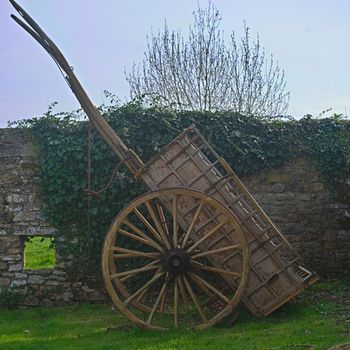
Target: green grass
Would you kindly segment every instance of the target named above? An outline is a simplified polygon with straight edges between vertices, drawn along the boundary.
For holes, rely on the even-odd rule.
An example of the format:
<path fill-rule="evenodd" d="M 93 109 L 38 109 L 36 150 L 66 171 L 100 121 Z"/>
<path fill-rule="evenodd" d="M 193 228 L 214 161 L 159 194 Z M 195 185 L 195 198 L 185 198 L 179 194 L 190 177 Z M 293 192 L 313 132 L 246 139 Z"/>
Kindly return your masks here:
<path fill-rule="evenodd" d="M 24 258 L 24 268 L 27 269 L 33 269 L 33 270 L 49 268 L 53 268 L 55 264 L 55 250 L 50 247 L 52 238 L 37 237 L 33 237 L 28 239 L 25 243 Z"/>
<path fill-rule="evenodd" d="M 349 280 L 340 282 L 324 283 L 318 283 L 304 294 L 302 298 L 282 308 L 271 316 L 261 319 L 257 319 L 248 314 L 245 310 L 241 311 L 237 323 L 231 328 L 227 328 L 223 325 L 203 331 L 175 330 L 164 332 L 154 332 L 141 330 L 128 323 L 121 315 L 111 309 L 110 305 L 80 305 L 69 307 L 25 309 L 9 310 L 0 308 L 0 349 L 10 350 L 15 349 L 37 350 L 54 349 L 84 349 L 163 350 L 200 350 L 204 349 L 213 350 L 235 349 L 242 350 L 298 350 L 303 349 L 324 350 L 341 343 L 350 342 L 350 284 Z"/>

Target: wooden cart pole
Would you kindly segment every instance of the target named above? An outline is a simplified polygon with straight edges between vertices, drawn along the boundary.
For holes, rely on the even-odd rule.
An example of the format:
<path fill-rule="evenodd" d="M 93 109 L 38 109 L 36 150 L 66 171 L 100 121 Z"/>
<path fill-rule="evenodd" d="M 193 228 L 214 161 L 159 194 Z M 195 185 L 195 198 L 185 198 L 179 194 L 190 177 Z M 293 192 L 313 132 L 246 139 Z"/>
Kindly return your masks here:
<path fill-rule="evenodd" d="M 65 79 L 88 117 L 90 121 L 99 133 L 102 138 L 106 141 L 116 154 L 124 163 L 133 174 L 135 174 L 142 167 L 143 163 L 133 150 L 127 147 L 124 143 L 102 116 L 99 110 L 95 107 L 80 83 L 73 71 L 72 67 L 67 61 L 62 53 L 54 43 L 22 7 L 17 4 L 14 0 L 10 0 L 10 2 L 25 21 L 25 22 L 14 15 L 10 16 L 25 30 L 49 53 L 64 75 Z"/>

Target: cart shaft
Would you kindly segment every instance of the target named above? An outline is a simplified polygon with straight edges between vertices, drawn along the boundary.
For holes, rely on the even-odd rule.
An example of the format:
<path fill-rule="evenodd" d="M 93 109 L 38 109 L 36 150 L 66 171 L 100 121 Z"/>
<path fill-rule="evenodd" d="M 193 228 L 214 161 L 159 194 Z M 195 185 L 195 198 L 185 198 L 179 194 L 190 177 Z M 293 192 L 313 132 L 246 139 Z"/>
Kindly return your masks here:
<path fill-rule="evenodd" d="M 14 0 L 10 0 L 11 3 L 22 17 L 24 21 L 13 15 L 10 16 L 38 42 L 48 53 L 53 59 L 61 71 L 64 75 L 66 81 L 74 94 L 94 127 L 105 141 L 113 150 L 120 159 L 124 161 L 124 163 L 133 174 L 136 174 L 143 164 L 143 163 L 136 153 L 126 146 L 125 144 L 102 116 L 99 110 L 94 105 L 83 88 L 73 71 L 72 67 L 65 58 L 63 54 L 54 43 L 24 9 L 17 4 Z"/>

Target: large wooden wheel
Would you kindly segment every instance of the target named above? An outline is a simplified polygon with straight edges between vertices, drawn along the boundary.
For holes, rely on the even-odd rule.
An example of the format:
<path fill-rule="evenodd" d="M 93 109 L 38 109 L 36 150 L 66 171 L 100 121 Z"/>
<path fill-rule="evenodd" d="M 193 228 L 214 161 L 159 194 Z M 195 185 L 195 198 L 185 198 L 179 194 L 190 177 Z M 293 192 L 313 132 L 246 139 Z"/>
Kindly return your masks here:
<path fill-rule="evenodd" d="M 151 192 L 137 198 L 121 211 L 111 226 L 105 238 L 102 257 L 103 274 L 106 288 L 114 304 L 124 316 L 137 325 L 147 329 L 166 329 L 173 326 L 179 327 L 203 329 L 216 324 L 232 312 L 240 301 L 248 280 L 249 266 L 249 253 L 247 243 L 237 219 L 230 211 L 213 198 L 201 192 L 185 188 L 175 188 Z"/>

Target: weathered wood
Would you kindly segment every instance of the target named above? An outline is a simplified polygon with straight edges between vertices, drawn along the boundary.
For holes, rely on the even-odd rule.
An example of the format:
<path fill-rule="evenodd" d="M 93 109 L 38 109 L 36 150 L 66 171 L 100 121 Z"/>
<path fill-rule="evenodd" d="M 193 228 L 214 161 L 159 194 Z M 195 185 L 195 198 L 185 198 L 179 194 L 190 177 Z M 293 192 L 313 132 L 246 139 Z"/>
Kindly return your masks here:
<path fill-rule="evenodd" d="M 195 127 L 191 126 L 169 143 L 161 152 L 146 163 L 143 171 L 140 175 L 149 188 L 153 189 L 178 187 L 190 187 L 201 191 L 213 197 L 229 208 L 236 215 L 249 242 L 251 255 L 250 263 L 251 267 L 250 281 L 246 296 L 243 301 L 253 314 L 260 316 L 269 314 L 294 297 L 318 279 L 316 275 L 306 268 L 300 257 L 263 211 L 230 167 L 212 148 Z M 213 265 L 220 270 L 224 264 L 226 270 L 233 270 L 235 265 L 240 261 L 239 254 L 233 250 L 229 255 L 225 255 L 224 259 L 220 259 L 217 249 L 221 249 L 221 242 L 231 239 L 231 247 L 238 243 L 232 239 L 234 233 L 227 232 L 226 235 L 213 235 L 208 241 L 207 252 L 212 253 Z M 222 222 L 214 215 L 206 220 L 198 220 L 198 227 L 217 224 Z M 178 222 L 182 225 L 184 220 L 189 223 L 186 216 L 196 208 L 190 207 L 179 215 Z M 227 283 L 235 287 L 234 280 L 226 278 Z M 201 239 L 194 234 L 195 242 Z M 214 261 L 218 260 L 219 265 Z"/>
<path fill-rule="evenodd" d="M 195 293 L 194 293 L 192 288 L 190 284 L 185 276 L 183 276 L 183 279 L 185 286 L 187 289 L 197 309 L 199 314 L 202 319 L 204 325 L 208 323 L 208 320 L 204 313 L 198 300 Z"/>
<path fill-rule="evenodd" d="M 116 307 L 131 321 L 147 329 L 159 329 L 156 313 L 161 312 L 163 318 L 170 314 L 175 327 L 186 326 L 179 322 L 180 307 L 182 306 L 189 312 L 196 311 L 197 315 L 189 317 L 195 328 L 202 329 L 220 322 L 240 301 L 248 281 L 249 267 L 249 254 L 247 242 L 235 216 L 217 201 L 200 192 L 183 188 L 174 188 L 145 194 L 136 199 L 117 216 L 106 237 L 102 257 L 103 273 L 107 290 Z M 213 235 L 224 235 L 231 231 L 237 243 L 234 247 L 228 239 L 217 249 L 223 259 L 236 247 L 240 248 L 240 263 L 235 271 L 228 271 L 216 261 L 217 266 L 204 265 L 195 259 L 203 257 L 210 259 L 215 252 L 207 249 L 207 242 Z M 130 214 L 135 221 L 133 225 L 139 230 L 160 238 L 159 244 L 163 253 L 143 252 L 133 249 L 118 246 L 119 236 L 127 247 L 130 241 L 145 243 L 145 239 L 140 239 L 120 228 L 126 223 L 130 227 Z M 228 287 L 221 291 L 224 281 L 222 275 L 236 279 L 237 287 L 233 289 Z M 109 252 L 127 254 L 130 262 L 124 265 Z M 188 242 L 184 246 L 190 245 L 187 250 L 178 245 L 173 245 L 172 235 L 175 228 L 178 242 Z M 213 302 L 214 297 L 225 302 L 215 306 L 209 316 L 205 311 Z M 158 271 L 147 281 L 141 281 L 140 274 L 151 273 L 152 269 Z M 207 221 L 211 217 L 215 217 L 218 221 L 206 226 L 200 225 L 203 220 Z M 143 261 L 139 268 L 129 268 L 136 259 Z M 200 276 L 203 271 L 210 272 L 210 281 Z M 124 284 L 133 277 L 141 282 L 136 286 L 133 279 L 129 285 Z M 182 221 L 183 211 L 187 212 L 187 223 Z M 164 225 L 166 221 L 173 230 L 166 229 Z M 156 229 L 144 216 L 152 219 Z M 134 313 L 135 308 L 142 314 Z M 173 301 L 166 303 L 167 297 Z M 190 207 L 195 208 L 188 213 Z M 180 303 L 179 291 L 182 299 Z M 142 215 L 146 210 L 148 214 Z"/>
<path fill-rule="evenodd" d="M 200 202 L 196 211 L 195 215 L 194 215 L 189 227 L 188 228 L 182 241 L 181 247 L 184 249 L 186 245 L 191 233 L 192 233 L 194 226 L 203 207 L 204 203 L 202 202 Z"/>
<path fill-rule="evenodd" d="M 178 315 L 178 282 L 178 278 L 175 278 L 174 285 L 174 323 L 176 328 L 179 328 Z"/>

